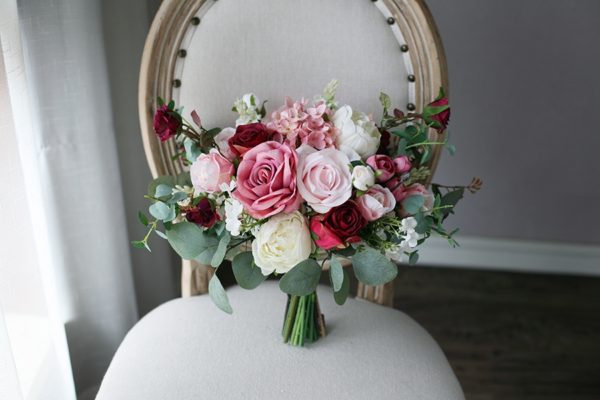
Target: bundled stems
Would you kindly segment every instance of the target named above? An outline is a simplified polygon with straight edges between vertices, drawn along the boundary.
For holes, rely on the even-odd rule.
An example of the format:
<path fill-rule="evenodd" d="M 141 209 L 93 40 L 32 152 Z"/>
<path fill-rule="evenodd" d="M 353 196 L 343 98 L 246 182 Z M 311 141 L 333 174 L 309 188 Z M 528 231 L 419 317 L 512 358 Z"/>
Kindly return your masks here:
<path fill-rule="evenodd" d="M 288 295 L 288 299 L 282 334 L 285 343 L 295 346 L 304 346 L 305 343 L 311 343 L 326 335 L 326 331 L 324 318 L 320 311 L 317 294 L 314 292 L 308 295 L 298 296 Z"/>

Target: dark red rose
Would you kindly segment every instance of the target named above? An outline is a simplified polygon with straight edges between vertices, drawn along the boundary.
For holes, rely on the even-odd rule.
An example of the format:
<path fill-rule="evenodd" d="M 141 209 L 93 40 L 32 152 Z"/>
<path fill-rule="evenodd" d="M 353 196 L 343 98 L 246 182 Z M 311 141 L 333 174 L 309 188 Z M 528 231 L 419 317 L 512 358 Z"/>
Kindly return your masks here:
<path fill-rule="evenodd" d="M 237 156 L 243 156 L 246 152 L 259 144 L 269 141 L 273 141 L 282 142 L 282 135 L 276 131 L 270 129 L 261 123 L 250 123 L 252 124 L 241 125 L 237 127 L 235 133 L 228 141 L 231 151 Z"/>
<path fill-rule="evenodd" d="M 162 142 L 166 141 L 172 137 L 177 133 L 181 126 L 181 118 L 176 112 L 172 110 L 166 104 L 159 107 L 156 111 L 154 116 L 153 125 L 154 130 L 157 135 Z"/>
<path fill-rule="evenodd" d="M 367 223 L 355 202 L 349 201 L 339 206 L 334 208 L 325 214 L 319 214 L 312 217 L 310 221 L 310 228 L 312 233 L 317 237 L 315 243 L 320 247 L 327 250 L 334 248 L 344 248 L 350 243 L 356 243 L 361 240 L 358 234 L 361 229 L 364 228 Z"/>
<path fill-rule="evenodd" d="M 375 171 L 375 175 L 378 182 L 386 182 L 394 176 L 396 172 L 396 168 L 393 160 L 389 156 L 380 154 L 375 154 L 366 159 L 366 163 Z"/>
<path fill-rule="evenodd" d="M 204 227 L 208 228 L 212 227 L 219 218 L 218 214 L 216 212 L 213 208 L 211 202 L 206 198 L 202 198 L 198 204 L 193 208 L 187 211 L 186 212 L 186 219 L 190 222 L 198 224 Z"/>
<path fill-rule="evenodd" d="M 426 123 L 436 129 L 439 133 L 443 133 L 446 129 L 448 125 L 450 117 L 450 110 L 448 98 L 446 97 L 443 89 L 440 89 L 440 92 L 437 98 L 431 103 L 426 106 L 423 113 L 423 118 Z"/>
<path fill-rule="evenodd" d="M 380 143 L 379 147 L 377 151 L 377 154 L 388 154 L 389 152 L 389 148 L 391 135 L 390 132 L 382 128 L 378 128 L 381 134 Z"/>

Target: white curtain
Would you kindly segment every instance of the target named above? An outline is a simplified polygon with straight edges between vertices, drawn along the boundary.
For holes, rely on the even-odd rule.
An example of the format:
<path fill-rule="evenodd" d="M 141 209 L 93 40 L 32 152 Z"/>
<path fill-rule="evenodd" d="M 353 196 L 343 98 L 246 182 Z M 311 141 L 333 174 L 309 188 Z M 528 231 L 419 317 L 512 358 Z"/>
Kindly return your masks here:
<path fill-rule="evenodd" d="M 1 126 L 0 161 L 2 192 L 0 199 L 0 217 L 9 224 L 2 229 L 0 260 L 0 399 L 74 399 L 75 387 L 80 399 L 92 396 L 122 338 L 138 317 L 127 225 L 135 216 L 125 211 L 112 105 L 109 78 L 102 15 L 106 4 L 99 0 L 1 0 L 0 5 L 0 40 L 4 67 L 0 71 L 0 99 Z M 135 103 L 127 109 L 127 118 L 137 120 Z M 129 59 L 129 71 L 138 69 L 139 59 Z M 142 146 L 132 150 L 139 161 Z M 162 299 L 172 294 L 169 290 L 163 290 Z M 147 27 L 147 15 L 141 15 L 143 24 Z M 146 172 L 139 179 L 145 182 L 148 177 Z M 129 134 L 139 136 L 135 127 Z M 159 302 L 156 298 L 148 307 Z"/>

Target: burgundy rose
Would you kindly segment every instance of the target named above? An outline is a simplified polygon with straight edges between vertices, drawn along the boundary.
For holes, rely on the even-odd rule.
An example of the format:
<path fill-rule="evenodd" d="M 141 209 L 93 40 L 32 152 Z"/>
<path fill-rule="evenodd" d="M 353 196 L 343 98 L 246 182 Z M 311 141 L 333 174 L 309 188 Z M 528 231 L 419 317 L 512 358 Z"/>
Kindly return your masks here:
<path fill-rule="evenodd" d="M 356 243 L 361 240 L 358 234 L 361 229 L 364 228 L 367 222 L 356 203 L 352 201 L 349 201 L 337 207 L 333 208 L 325 214 L 319 214 L 312 217 L 310 221 L 310 231 L 318 238 L 314 241 L 318 246 L 326 250 L 334 248 L 344 248 L 350 243 Z"/>
<path fill-rule="evenodd" d="M 186 212 L 186 219 L 190 222 L 198 224 L 204 227 L 209 228 L 213 226 L 215 222 L 219 219 L 218 215 L 213 208 L 211 203 L 208 198 L 202 198 L 198 204 L 193 208 L 187 211 Z"/>
<path fill-rule="evenodd" d="M 379 128 L 379 132 L 381 133 L 379 149 L 378 147 L 377 154 L 388 154 L 389 152 L 389 148 L 390 144 L 391 136 L 390 132 L 382 128 Z"/>
<path fill-rule="evenodd" d="M 446 129 L 448 125 L 450 117 L 450 110 L 448 98 L 445 95 L 444 90 L 440 87 L 440 92 L 437 98 L 431 103 L 426 106 L 423 113 L 423 118 L 426 123 L 436 129 L 439 133 L 443 133 Z"/>
<path fill-rule="evenodd" d="M 260 144 L 269 141 L 275 141 L 281 143 L 282 141 L 282 135 L 276 131 L 268 128 L 261 123 L 250 123 L 252 124 L 241 125 L 237 127 L 235 133 L 228 141 L 231 151 L 237 156 L 243 156 L 247 151 Z"/>
<path fill-rule="evenodd" d="M 390 157 L 386 155 L 377 154 L 369 157 L 365 162 L 375 171 L 375 175 L 378 182 L 385 182 L 392 178 L 395 175 L 396 169 L 394 162 Z"/>
<path fill-rule="evenodd" d="M 181 119 L 179 115 L 173 110 L 169 109 L 168 105 L 164 104 L 157 109 L 154 116 L 153 123 L 153 127 L 155 132 L 161 141 L 162 142 L 166 141 L 172 137 L 177 133 L 181 126 Z"/>

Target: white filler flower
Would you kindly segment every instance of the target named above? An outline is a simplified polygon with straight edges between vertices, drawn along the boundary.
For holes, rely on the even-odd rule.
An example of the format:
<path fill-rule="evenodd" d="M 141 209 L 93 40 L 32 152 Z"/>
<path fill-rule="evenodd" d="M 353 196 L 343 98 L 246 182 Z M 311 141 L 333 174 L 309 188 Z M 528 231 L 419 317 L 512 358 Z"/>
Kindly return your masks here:
<path fill-rule="evenodd" d="M 305 260 L 310 256 L 312 249 L 312 241 L 306 219 L 299 211 L 289 214 L 280 213 L 274 216 L 261 226 L 255 235 L 255 239 L 252 244 L 252 252 L 256 265 L 261 268 L 263 275 L 268 275 L 273 272 L 282 273 L 286 273 L 299 263 Z"/>
<path fill-rule="evenodd" d="M 257 96 L 252 93 L 249 93 L 244 95 L 240 98 L 235 101 L 233 106 L 238 113 L 239 113 L 239 117 L 236 121 L 236 126 L 257 122 L 260 120 L 260 100 Z"/>
<path fill-rule="evenodd" d="M 376 125 L 366 114 L 352 110 L 351 106 L 345 105 L 337 110 L 333 117 L 334 126 L 340 130 L 336 140 L 337 147 L 343 146 L 347 146 L 354 150 L 364 159 L 376 153 L 380 143 L 380 139 L 381 135 Z"/>
<path fill-rule="evenodd" d="M 225 229 L 230 232 L 232 236 L 239 236 L 240 234 L 241 225 L 240 216 L 243 210 L 243 205 L 237 200 L 233 198 L 228 198 L 230 199 L 225 200 L 224 206 L 225 212 Z"/>

